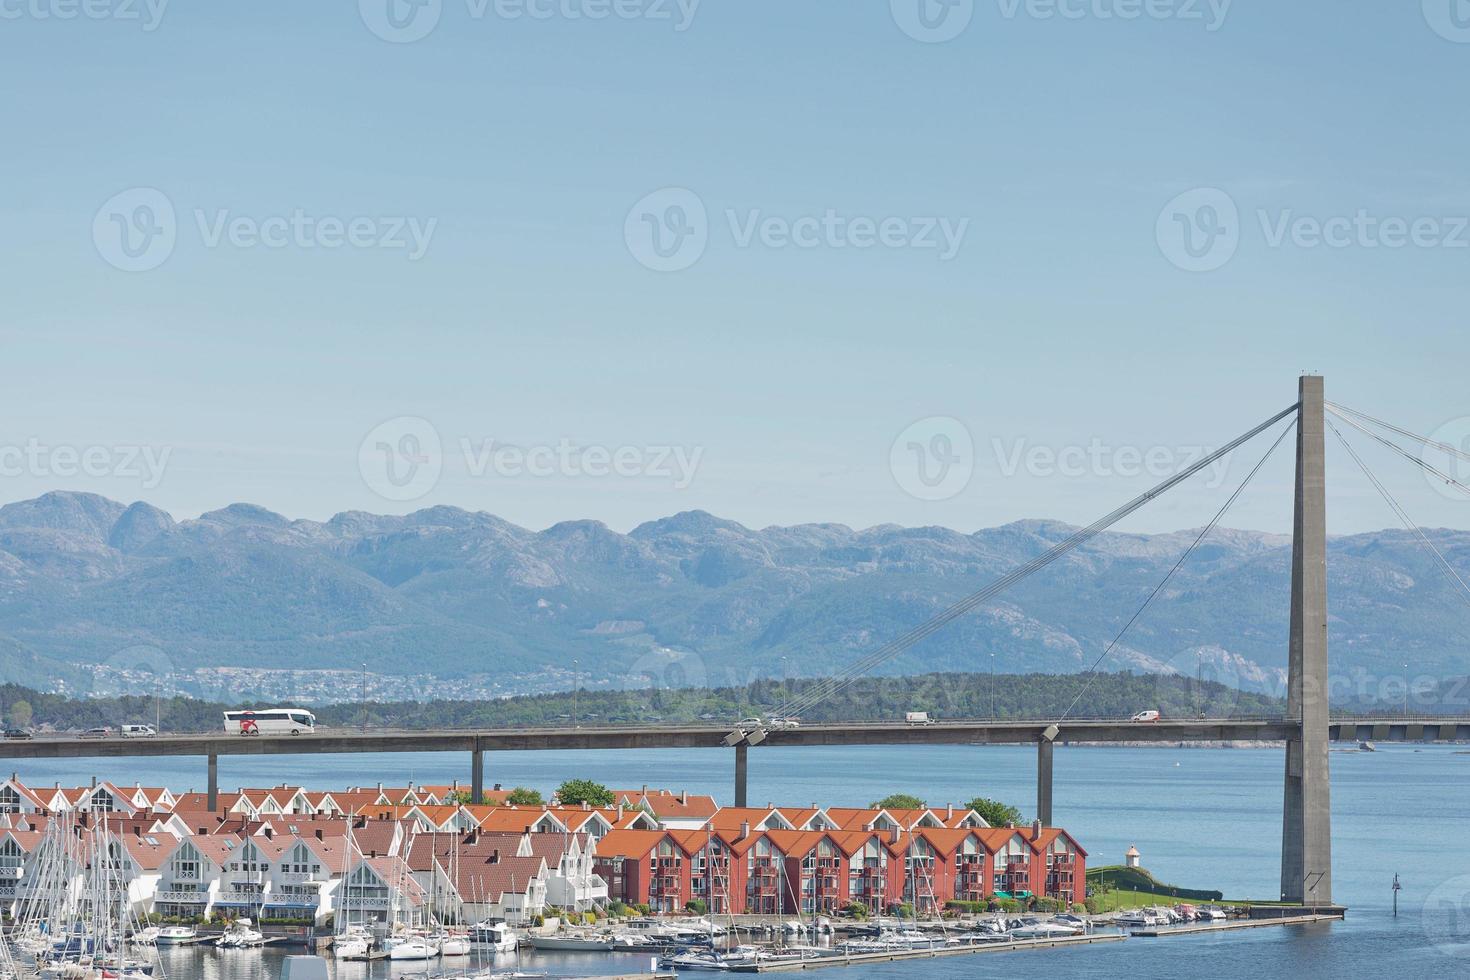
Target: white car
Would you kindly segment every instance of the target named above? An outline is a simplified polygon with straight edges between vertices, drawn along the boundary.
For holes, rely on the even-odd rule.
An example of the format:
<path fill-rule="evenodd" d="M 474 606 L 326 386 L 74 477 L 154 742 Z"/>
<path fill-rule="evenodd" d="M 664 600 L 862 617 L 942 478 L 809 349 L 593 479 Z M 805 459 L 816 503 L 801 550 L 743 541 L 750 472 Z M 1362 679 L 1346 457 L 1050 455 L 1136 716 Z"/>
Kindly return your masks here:
<path fill-rule="evenodd" d="M 772 730 L 784 730 L 795 729 L 800 727 L 799 719 L 783 717 L 773 717 L 770 722 L 770 726 Z"/>
<path fill-rule="evenodd" d="M 764 728 L 766 723 L 759 717 L 751 717 L 743 719 L 737 723 L 736 728 L 741 731 L 747 732 L 751 732 Z"/>

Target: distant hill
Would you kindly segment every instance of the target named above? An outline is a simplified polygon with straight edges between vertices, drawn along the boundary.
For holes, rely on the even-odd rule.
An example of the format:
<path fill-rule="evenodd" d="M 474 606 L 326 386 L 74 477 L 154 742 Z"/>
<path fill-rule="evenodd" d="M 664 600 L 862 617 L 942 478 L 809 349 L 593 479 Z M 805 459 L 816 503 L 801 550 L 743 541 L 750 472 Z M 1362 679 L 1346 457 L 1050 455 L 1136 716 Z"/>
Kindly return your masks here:
<path fill-rule="evenodd" d="M 847 663 L 1071 533 L 1070 526 L 1036 519 L 966 534 L 940 528 L 852 528 L 831 524 L 753 529 L 701 512 L 682 513 L 618 533 L 595 521 L 569 521 L 535 533 L 484 513 L 437 506 L 398 518 L 347 511 L 325 522 L 295 520 L 242 503 L 181 522 L 145 503 L 124 504 L 89 494 L 58 492 L 0 508 L 0 679 L 46 688 L 84 689 L 93 666 L 161 662 L 174 671 L 205 667 L 370 670 L 380 674 L 491 678 L 508 692 L 571 687 L 573 659 L 586 686 L 742 685 L 760 675 L 817 676 Z M 1086 669 L 1194 536 L 1107 533 L 904 655 L 885 672 L 985 671 L 1071 673 Z M 1220 528 L 1190 560 L 1102 668 L 1191 673 L 1276 693 L 1285 663 L 1289 541 L 1281 536 Z M 1384 531 L 1334 539 L 1329 546 L 1333 668 L 1344 684 L 1410 672 L 1441 677 L 1470 673 L 1470 611 L 1408 532 Z M 1470 532 L 1431 532 L 1449 562 L 1470 578 Z"/>

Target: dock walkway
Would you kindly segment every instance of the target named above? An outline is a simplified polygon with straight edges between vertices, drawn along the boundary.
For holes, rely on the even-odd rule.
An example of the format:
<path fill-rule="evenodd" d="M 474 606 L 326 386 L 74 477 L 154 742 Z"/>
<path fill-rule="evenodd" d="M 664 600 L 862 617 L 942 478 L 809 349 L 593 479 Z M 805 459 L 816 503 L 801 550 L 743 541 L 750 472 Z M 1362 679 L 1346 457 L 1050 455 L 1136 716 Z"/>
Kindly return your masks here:
<path fill-rule="evenodd" d="M 1308 914 L 1302 915 L 1203 923 L 1193 923 L 1170 926 L 1141 928 L 1132 930 L 1131 935 L 1136 937 L 1157 938 L 1182 935 L 1195 935 L 1272 926 L 1283 926 L 1309 924 L 1321 922 L 1341 921 L 1343 916 L 1335 914 Z"/>
<path fill-rule="evenodd" d="M 980 942 L 959 946 L 930 949 L 900 950 L 825 956 L 807 960 L 739 965 L 730 967 L 728 972 L 741 973 L 765 973 L 788 972 L 876 963 L 949 957 L 984 953 L 1044 949 L 1121 941 L 1128 937 L 1123 933 L 1107 933 L 1049 939 L 1019 940 L 1004 942 Z"/>

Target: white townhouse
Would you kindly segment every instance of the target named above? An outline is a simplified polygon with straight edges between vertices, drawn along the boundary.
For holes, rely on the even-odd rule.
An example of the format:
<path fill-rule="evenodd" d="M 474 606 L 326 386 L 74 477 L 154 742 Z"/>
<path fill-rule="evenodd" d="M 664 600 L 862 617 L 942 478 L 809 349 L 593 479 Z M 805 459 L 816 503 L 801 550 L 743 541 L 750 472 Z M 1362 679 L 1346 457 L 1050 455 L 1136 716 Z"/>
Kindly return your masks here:
<path fill-rule="evenodd" d="M 195 834 L 178 841 L 162 863 L 160 879 L 156 893 L 154 911 L 164 916 L 202 919 L 212 915 L 216 898 L 222 893 L 221 884 L 227 868 L 232 862 L 232 854 L 241 843 L 240 838 L 232 834 L 209 835 Z M 237 876 L 232 873 L 230 893 L 234 891 Z"/>

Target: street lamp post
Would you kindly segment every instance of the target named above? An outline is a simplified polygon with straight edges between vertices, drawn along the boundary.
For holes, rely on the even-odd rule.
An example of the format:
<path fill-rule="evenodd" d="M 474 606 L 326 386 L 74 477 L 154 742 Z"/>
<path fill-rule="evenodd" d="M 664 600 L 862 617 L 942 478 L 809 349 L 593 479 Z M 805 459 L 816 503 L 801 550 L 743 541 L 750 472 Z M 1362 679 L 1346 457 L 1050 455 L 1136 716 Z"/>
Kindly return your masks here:
<path fill-rule="evenodd" d="M 1405 687 L 1403 697 L 1403 712 L 1406 719 L 1409 713 L 1408 707 L 1410 682 L 1408 674 L 1409 665 L 1405 662 L 1404 667 L 1404 681 Z"/>
<path fill-rule="evenodd" d="M 361 729 L 364 734 L 367 732 L 367 722 L 368 718 L 366 689 L 367 683 L 367 666 L 364 662 L 361 666 L 361 700 L 362 706 Z"/>
<path fill-rule="evenodd" d="M 580 727 L 578 721 L 579 683 L 580 676 L 579 671 L 579 661 L 575 659 L 572 662 L 574 675 L 573 706 L 572 719 L 574 728 Z"/>

